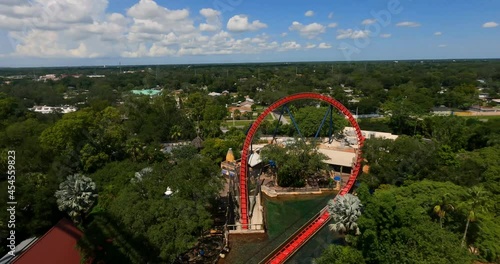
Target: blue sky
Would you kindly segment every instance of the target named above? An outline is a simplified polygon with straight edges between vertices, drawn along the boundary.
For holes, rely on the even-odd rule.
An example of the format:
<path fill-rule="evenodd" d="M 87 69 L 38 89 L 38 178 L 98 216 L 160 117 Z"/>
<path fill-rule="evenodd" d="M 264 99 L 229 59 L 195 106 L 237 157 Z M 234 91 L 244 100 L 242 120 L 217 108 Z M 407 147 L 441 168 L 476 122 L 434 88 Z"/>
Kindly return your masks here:
<path fill-rule="evenodd" d="M 500 58 L 500 1 L 492 0 L 411 0 L 317 0 L 313 1 L 299 0 L 214 0 L 206 1 L 184 0 L 169 1 L 153 0 L 0 0 L 0 66 L 14 67 L 23 66 L 40 66 L 146 64 L 293 61 L 333 60 L 338 61 L 361 60 L 443 59 L 460 58 Z"/>

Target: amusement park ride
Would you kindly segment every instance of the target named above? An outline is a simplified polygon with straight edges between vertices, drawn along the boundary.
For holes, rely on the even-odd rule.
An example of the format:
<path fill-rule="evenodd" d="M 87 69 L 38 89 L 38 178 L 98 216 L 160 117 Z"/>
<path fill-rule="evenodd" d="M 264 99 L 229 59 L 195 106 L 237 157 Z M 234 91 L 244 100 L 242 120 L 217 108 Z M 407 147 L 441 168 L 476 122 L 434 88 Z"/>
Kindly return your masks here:
<path fill-rule="evenodd" d="M 332 113 L 333 106 L 346 117 L 352 127 L 354 128 L 358 144 L 357 152 L 348 181 L 339 192 L 338 195 L 343 195 L 349 192 L 352 188 L 360 171 L 362 158 L 361 153 L 361 149 L 365 140 L 359 126 L 350 111 L 338 101 L 331 97 L 316 93 L 298 93 L 283 98 L 270 105 L 252 124 L 247 133 L 243 146 L 241 157 L 241 165 L 232 170 L 240 168 L 237 175 L 239 179 L 239 227 L 242 234 L 246 231 L 251 231 L 251 213 L 249 213 L 249 195 L 248 191 L 249 169 L 249 159 L 252 152 L 252 140 L 260 125 L 265 119 L 268 114 L 282 107 L 282 114 L 287 108 L 287 104 L 294 101 L 307 99 L 318 100 L 330 104 L 329 112 L 327 112 L 320 126 L 320 129 L 328 115 Z M 330 215 L 325 207 L 311 220 L 284 243 L 264 259 L 261 263 L 283 263 L 288 259 L 326 224 L 330 219 Z M 296 125 L 292 115 L 290 115 L 292 122 Z M 330 125 L 330 136 L 331 134 L 331 123 Z"/>

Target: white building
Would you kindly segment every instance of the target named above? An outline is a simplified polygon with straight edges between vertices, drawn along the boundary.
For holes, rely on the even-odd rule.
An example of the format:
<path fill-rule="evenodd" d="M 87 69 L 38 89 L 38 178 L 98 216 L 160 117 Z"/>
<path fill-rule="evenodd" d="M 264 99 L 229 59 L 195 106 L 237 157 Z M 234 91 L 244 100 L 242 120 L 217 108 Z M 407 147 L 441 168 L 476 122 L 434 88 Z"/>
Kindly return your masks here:
<path fill-rule="evenodd" d="M 62 106 L 58 107 L 44 106 L 35 106 L 29 109 L 29 110 L 40 113 L 45 114 L 47 114 L 57 112 L 65 114 L 68 113 L 77 111 L 77 108 L 73 106 Z"/>

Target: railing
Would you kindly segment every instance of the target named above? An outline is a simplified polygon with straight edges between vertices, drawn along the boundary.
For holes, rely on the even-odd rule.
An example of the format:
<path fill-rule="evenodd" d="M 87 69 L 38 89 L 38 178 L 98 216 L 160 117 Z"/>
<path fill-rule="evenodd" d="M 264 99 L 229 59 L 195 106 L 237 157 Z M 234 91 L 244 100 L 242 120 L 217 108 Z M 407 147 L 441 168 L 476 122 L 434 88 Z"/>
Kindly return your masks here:
<path fill-rule="evenodd" d="M 265 226 L 266 225 L 262 223 L 260 224 L 245 224 L 246 227 L 248 227 L 248 230 L 264 230 Z M 244 225 L 240 224 L 234 224 L 232 225 L 227 225 L 227 229 L 230 231 L 239 230 L 243 230 L 242 226 Z"/>

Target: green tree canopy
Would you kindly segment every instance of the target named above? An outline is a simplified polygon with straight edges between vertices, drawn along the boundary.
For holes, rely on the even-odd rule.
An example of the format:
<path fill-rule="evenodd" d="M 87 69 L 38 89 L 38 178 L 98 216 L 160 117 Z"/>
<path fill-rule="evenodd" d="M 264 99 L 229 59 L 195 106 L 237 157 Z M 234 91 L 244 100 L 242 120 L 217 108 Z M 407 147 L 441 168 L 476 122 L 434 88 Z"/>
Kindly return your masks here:
<path fill-rule="evenodd" d="M 348 246 L 334 245 L 330 245 L 323 253 L 319 259 L 315 259 L 313 263 L 318 264 L 362 264 L 366 263 L 361 252 L 353 248 Z"/>
<path fill-rule="evenodd" d="M 328 107 L 304 107 L 299 109 L 294 115 L 296 121 L 303 136 L 308 137 L 314 137 L 316 134 L 324 117 L 328 110 Z M 342 132 L 344 128 L 348 123 L 344 116 L 341 114 L 339 114 L 335 108 L 332 109 L 333 113 L 332 115 L 333 123 L 332 132 L 334 135 Z M 329 128 L 330 116 L 327 117 L 320 132 L 319 137 L 328 136 Z"/>
<path fill-rule="evenodd" d="M 82 218 L 88 213 L 96 201 L 98 196 L 96 186 L 91 178 L 79 174 L 69 175 L 65 181 L 60 184 L 59 189 L 55 193 L 59 210 L 66 211 L 71 218 L 77 223 L 80 223 Z"/>
<path fill-rule="evenodd" d="M 299 140 L 294 140 L 296 141 L 285 146 L 281 146 L 273 144 L 268 145 L 261 150 L 261 154 L 262 161 L 266 164 L 272 161 L 277 165 L 278 173 L 277 177 L 278 185 L 284 187 L 301 187 L 305 186 L 306 182 L 309 178 L 314 178 L 324 176 L 327 165 L 322 161 L 327 158 L 324 154 L 320 153 L 317 148 L 313 143 L 309 143 Z"/>

